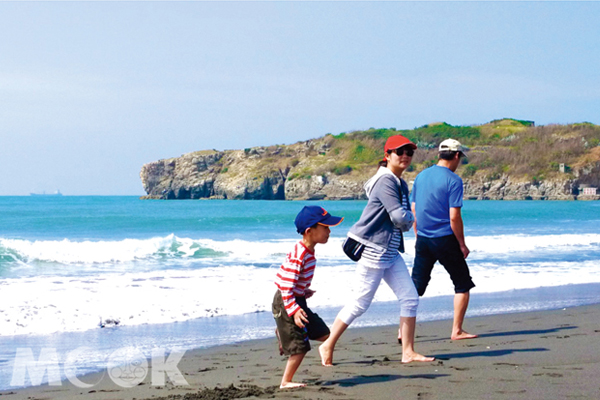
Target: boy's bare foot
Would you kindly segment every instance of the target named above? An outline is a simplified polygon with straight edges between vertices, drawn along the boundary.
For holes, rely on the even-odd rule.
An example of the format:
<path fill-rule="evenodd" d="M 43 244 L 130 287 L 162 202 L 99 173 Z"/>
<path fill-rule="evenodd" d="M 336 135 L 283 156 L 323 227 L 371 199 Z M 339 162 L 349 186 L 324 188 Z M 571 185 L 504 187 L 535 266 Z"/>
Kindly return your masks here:
<path fill-rule="evenodd" d="M 307 385 L 303 383 L 287 382 L 288 383 L 283 383 L 280 385 L 280 389 L 286 389 L 295 388 L 304 387 Z"/>
<path fill-rule="evenodd" d="M 410 354 L 403 354 L 401 363 L 405 364 L 413 362 L 431 362 L 435 360 L 435 357 L 427 357 L 415 352 L 414 352 Z"/>
<path fill-rule="evenodd" d="M 332 360 L 333 356 L 332 351 L 329 349 L 325 347 L 325 344 L 321 344 L 318 349 L 321 359 L 322 365 L 328 367 L 334 366 L 333 365 Z"/>
<path fill-rule="evenodd" d="M 456 340 L 471 339 L 476 338 L 479 336 L 475 334 L 470 334 L 464 331 L 462 331 L 455 335 L 454 334 L 451 336 L 451 340 Z"/>

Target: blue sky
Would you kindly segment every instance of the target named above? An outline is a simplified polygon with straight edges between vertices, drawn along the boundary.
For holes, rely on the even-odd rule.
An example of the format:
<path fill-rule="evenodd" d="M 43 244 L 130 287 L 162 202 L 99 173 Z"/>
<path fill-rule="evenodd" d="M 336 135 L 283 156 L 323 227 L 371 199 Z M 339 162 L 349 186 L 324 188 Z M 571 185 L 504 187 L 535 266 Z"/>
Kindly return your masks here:
<path fill-rule="evenodd" d="M 142 164 L 202 149 L 238 149 L 260 145 L 287 144 L 324 135 L 372 127 L 412 128 L 440 120 L 457 125 L 481 124 L 504 116 L 532 120 L 539 124 L 582 122 L 600 123 L 600 2 L 87 2 L 0 2 L 0 195 L 26 195 L 33 191 L 61 191 L 68 195 L 143 195 L 139 174 Z"/>

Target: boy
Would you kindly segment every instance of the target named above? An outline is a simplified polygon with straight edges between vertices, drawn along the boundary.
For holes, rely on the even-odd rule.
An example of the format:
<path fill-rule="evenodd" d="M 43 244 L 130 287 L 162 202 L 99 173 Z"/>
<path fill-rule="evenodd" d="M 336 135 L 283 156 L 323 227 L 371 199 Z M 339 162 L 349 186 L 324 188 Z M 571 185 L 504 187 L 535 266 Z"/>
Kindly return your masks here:
<path fill-rule="evenodd" d="M 330 226 L 335 226 L 341 223 L 343 218 L 330 215 L 326 210 L 317 206 L 305 206 L 296 217 L 295 222 L 297 231 L 304 236 L 295 246 L 279 269 L 275 283 L 278 288 L 274 297 L 272 309 L 277 326 L 277 332 L 280 343 L 280 352 L 290 356 L 283 375 L 280 387 L 282 389 L 307 386 L 302 383 L 296 383 L 291 380 L 307 352 L 311 349 L 309 339 L 323 341 L 327 339 L 330 331 L 321 318 L 307 307 L 306 299 L 311 297 L 315 292 L 309 288 L 313 277 L 316 261 L 314 254 L 315 246 L 319 243 L 323 244 L 328 241 L 330 233 Z"/>

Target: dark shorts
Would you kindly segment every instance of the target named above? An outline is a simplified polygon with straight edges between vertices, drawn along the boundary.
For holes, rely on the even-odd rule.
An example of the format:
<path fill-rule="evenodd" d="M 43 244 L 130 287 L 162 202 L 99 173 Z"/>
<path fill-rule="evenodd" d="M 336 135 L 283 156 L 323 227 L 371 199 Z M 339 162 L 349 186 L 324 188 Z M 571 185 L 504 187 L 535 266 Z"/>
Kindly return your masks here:
<path fill-rule="evenodd" d="M 299 328 L 294 322 L 293 316 L 288 316 L 283 303 L 281 292 L 277 290 L 273 299 L 272 310 L 276 323 L 282 347 L 284 354 L 289 355 L 304 353 L 308 352 L 311 348 L 309 341 L 321 338 L 329 334 L 330 330 L 321 318 L 317 314 L 312 312 L 307 306 L 306 297 L 296 297 L 297 304 L 306 312 L 309 322 L 305 324 L 305 328 Z"/>
<path fill-rule="evenodd" d="M 431 278 L 431 273 L 436 261 L 440 262 L 449 274 L 454 285 L 455 293 L 465 293 L 470 291 L 475 285 L 471 278 L 468 267 L 455 235 L 451 235 L 437 238 L 428 238 L 417 235 L 415 257 L 412 273 L 412 278 L 419 296 L 423 295 Z"/>

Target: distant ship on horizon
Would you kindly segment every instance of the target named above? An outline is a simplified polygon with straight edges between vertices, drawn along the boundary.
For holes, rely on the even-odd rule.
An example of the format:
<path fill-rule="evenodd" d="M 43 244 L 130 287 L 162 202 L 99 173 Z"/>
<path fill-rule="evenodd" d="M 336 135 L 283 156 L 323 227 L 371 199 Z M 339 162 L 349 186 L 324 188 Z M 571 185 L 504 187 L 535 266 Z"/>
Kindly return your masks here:
<path fill-rule="evenodd" d="M 36 193 L 32 192 L 31 191 L 30 196 L 63 196 L 59 189 L 58 191 L 57 189 L 54 193 L 46 193 L 45 191 L 41 193 Z"/>

